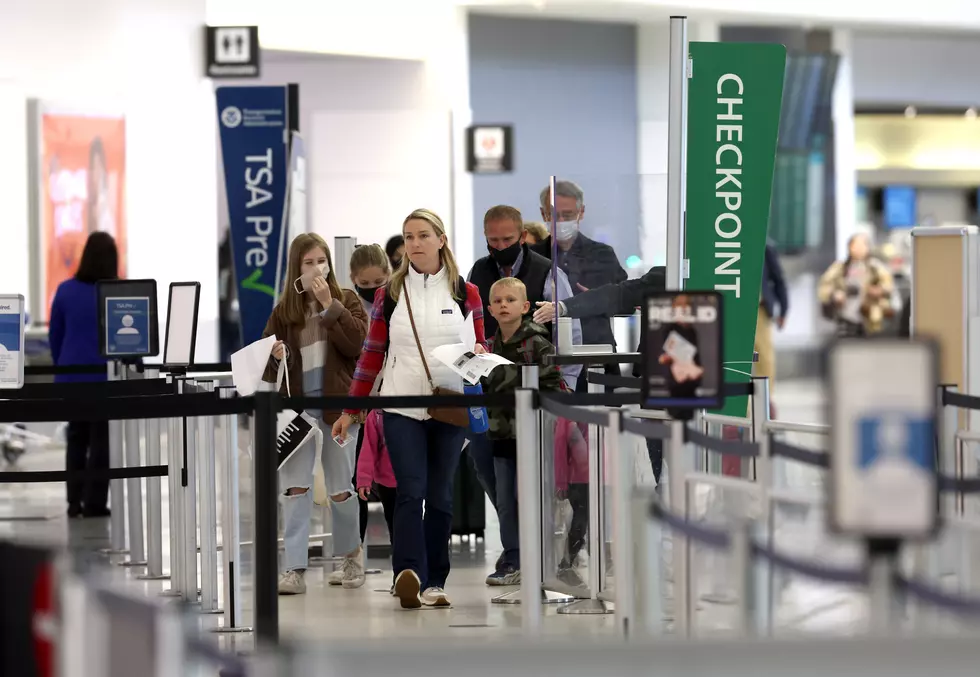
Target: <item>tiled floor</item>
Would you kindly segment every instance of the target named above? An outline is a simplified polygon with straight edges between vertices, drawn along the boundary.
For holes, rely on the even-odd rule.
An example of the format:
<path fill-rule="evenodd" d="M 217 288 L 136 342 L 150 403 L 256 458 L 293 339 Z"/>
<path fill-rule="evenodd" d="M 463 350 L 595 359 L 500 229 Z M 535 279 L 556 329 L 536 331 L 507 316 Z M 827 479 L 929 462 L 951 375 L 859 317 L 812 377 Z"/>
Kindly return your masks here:
<path fill-rule="evenodd" d="M 479 637 L 481 641 L 501 641 L 521 633 L 521 606 L 490 604 L 490 597 L 508 589 L 488 589 L 483 581 L 499 551 L 495 522 L 489 519 L 486 542 L 455 541 L 453 545 L 453 573 L 447 587 L 455 605 L 449 610 L 403 611 L 388 593 L 391 574 L 387 562 L 368 562 L 386 571 L 368 577 L 367 584 L 357 591 L 324 586 L 323 569 L 315 567 L 308 572 L 308 595 L 280 599 L 280 621 L 283 637 L 350 639 L 405 637 Z M 63 486 L 54 484 L 0 486 L 0 536 L 63 544 L 92 553 L 108 545 L 108 520 L 67 520 L 63 514 Z M 700 563 L 702 587 L 715 602 L 702 602 L 699 624 L 705 632 L 726 627 L 731 607 L 725 604 L 726 568 L 724 562 L 706 559 Z M 821 421 L 822 393 L 815 382 L 780 383 L 778 419 L 806 422 Z M 543 626 L 545 635 L 608 635 L 615 632 L 612 615 L 558 615 L 555 606 L 546 606 Z M 782 619 L 812 624 L 811 611 L 819 615 L 828 602 L 830 593 L 798 583 L 790 586 Z M 250 540 L 251 477 L 244 434 L 240 444 L 241 473 L 242 541 Z M 56 443 L 49 448 L 32 447 L 19 464 L 25 470 L 56 469 L 62 467 L 63 453 Z M 142 582 L 135 578 L 142 570 L 112 566 L 113 575 L 122 585 L 153 597 L 169 585 L 164 582 Z M 244 547 L 241 561 L 245 624 L 251 617 L 251 573 L 249 549 Z M 820 548 L 803 530 L 790 529 L 795 535 L 788 543 L 806 552 Z M 247 651 L 252 645 L 251 635 L 222 635 L 222 643 L 228 647 Z M 168 557 L 166 481 L 163 481 L 164 557 Z M 705 514 L 724 510 L 724 501 L 705 501 Z M 220 616 L 201 616 L 202 627 L 213 627 L 220 622 Z M 831 606 L 834 613 L 851 603 L 846 601 Z M 792 477 L 805 484 L 809 479 L 804 474 Z M 798 439 L 798 444 L 813 444 Z"/>

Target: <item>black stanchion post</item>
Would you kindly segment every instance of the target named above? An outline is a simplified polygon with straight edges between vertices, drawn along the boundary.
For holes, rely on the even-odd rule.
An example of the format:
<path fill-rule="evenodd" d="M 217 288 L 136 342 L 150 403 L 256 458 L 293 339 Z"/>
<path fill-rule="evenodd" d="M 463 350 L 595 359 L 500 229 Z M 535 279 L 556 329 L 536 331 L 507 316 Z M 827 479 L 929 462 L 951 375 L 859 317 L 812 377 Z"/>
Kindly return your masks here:
<path fill-rule="evenodd" d="M 278 594 L 277 590 L 278 570 L 277 494 L 278 490 L 276 441 L 277 437 L 276 424 L 279 405 L 279 394 L 266 390 L 255 393 L 254 434 L 254 513 L 255 533 L 253 550 L 255 578 L 254 585 L 254 626 L 257 640 L 266 644 L 278 644 L 279 637 L 278 616 Z"/>

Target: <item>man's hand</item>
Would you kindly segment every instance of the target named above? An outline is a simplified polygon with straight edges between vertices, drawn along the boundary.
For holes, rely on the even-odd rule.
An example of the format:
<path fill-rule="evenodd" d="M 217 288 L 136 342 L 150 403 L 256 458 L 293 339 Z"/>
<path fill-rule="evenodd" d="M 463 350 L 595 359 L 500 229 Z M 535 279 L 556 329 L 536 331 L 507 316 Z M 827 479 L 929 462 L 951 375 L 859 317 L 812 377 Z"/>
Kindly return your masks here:
<path fill-rule="evenodd" d="M 556 314 L 556 303 L 552 302 L 537 302 L 537 308 L 533 315 L 533 322 L 540 324 L 545 324 L 553 321 Z"/>
<path fill-rule="evenodd" d="M 588 288 L 584 286 L 580 283 L 576 283 L 576 286 L 580 291 L 585 292 L 589 291 L 589 288 Z"/>
<path fill-rule="evenodd" d="M 785 318 L 784 316 L 780 316 L 775 319 L 775 323 L 778 329 L 781 330 L 784 328 L 785 322 Z"/>

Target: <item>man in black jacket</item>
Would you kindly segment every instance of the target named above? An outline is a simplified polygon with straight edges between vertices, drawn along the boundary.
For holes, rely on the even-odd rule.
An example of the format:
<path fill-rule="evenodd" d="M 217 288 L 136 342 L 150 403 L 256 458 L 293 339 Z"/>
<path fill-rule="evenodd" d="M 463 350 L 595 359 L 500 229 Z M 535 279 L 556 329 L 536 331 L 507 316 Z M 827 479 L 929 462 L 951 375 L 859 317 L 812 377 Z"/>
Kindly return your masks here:
<path fill-rule="evenodd" d="M 628 278 L 612 247 L 589 238 L 580 232 L 579 225 L 585 213 L 584 194 L 581 188 L 572 181 L 561 180 L 556 182 L 555 200 L 558 259 L 558 268 L 567 275 L 573 294 L 578 295 L 603 285 L 620 283 Z M 593 315 L 582 315 L 583 343 L 616 345 L 608 317 Z M 546 187 L 540 194 L 541 215 L 546 222 L 551 222 L 550 187 Z M 532 247 L 534 251 L 550 259 L 552 255 L 552 237 L 548 238 Z M 559 300 L 567 299 L 559 293 Z"/>

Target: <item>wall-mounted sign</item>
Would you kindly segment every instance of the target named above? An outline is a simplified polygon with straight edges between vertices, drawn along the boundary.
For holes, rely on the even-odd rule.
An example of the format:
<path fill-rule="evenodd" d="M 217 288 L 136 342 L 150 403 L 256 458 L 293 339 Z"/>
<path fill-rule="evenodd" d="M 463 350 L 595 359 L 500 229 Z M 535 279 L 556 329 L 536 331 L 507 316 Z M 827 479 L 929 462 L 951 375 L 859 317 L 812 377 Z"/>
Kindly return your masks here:
<path fill-rule="evenodd" d="M 467 171 L 474 173 L 504 173 L 513 171 L 513 130 L 511 125 L 481 125 L 469 127 L 467 131 Z"/>
<path fill-rule="evenodd" d="M 724 399 L 722 371 L 723 335 L 722 297 L 719 292 L 668 291 L 653 293 L 646 297 L 642 306 L 643 398 L 644 406 L 655 408 L 681 409 L 714 408 L 722 406 Z"/>
<path fill-rule="evenodd" d="M 257 26 L 205 26 L 206 52 L 206 76 L 213 78 L 257 78 L 260 74 L 260 50 Z"/>

